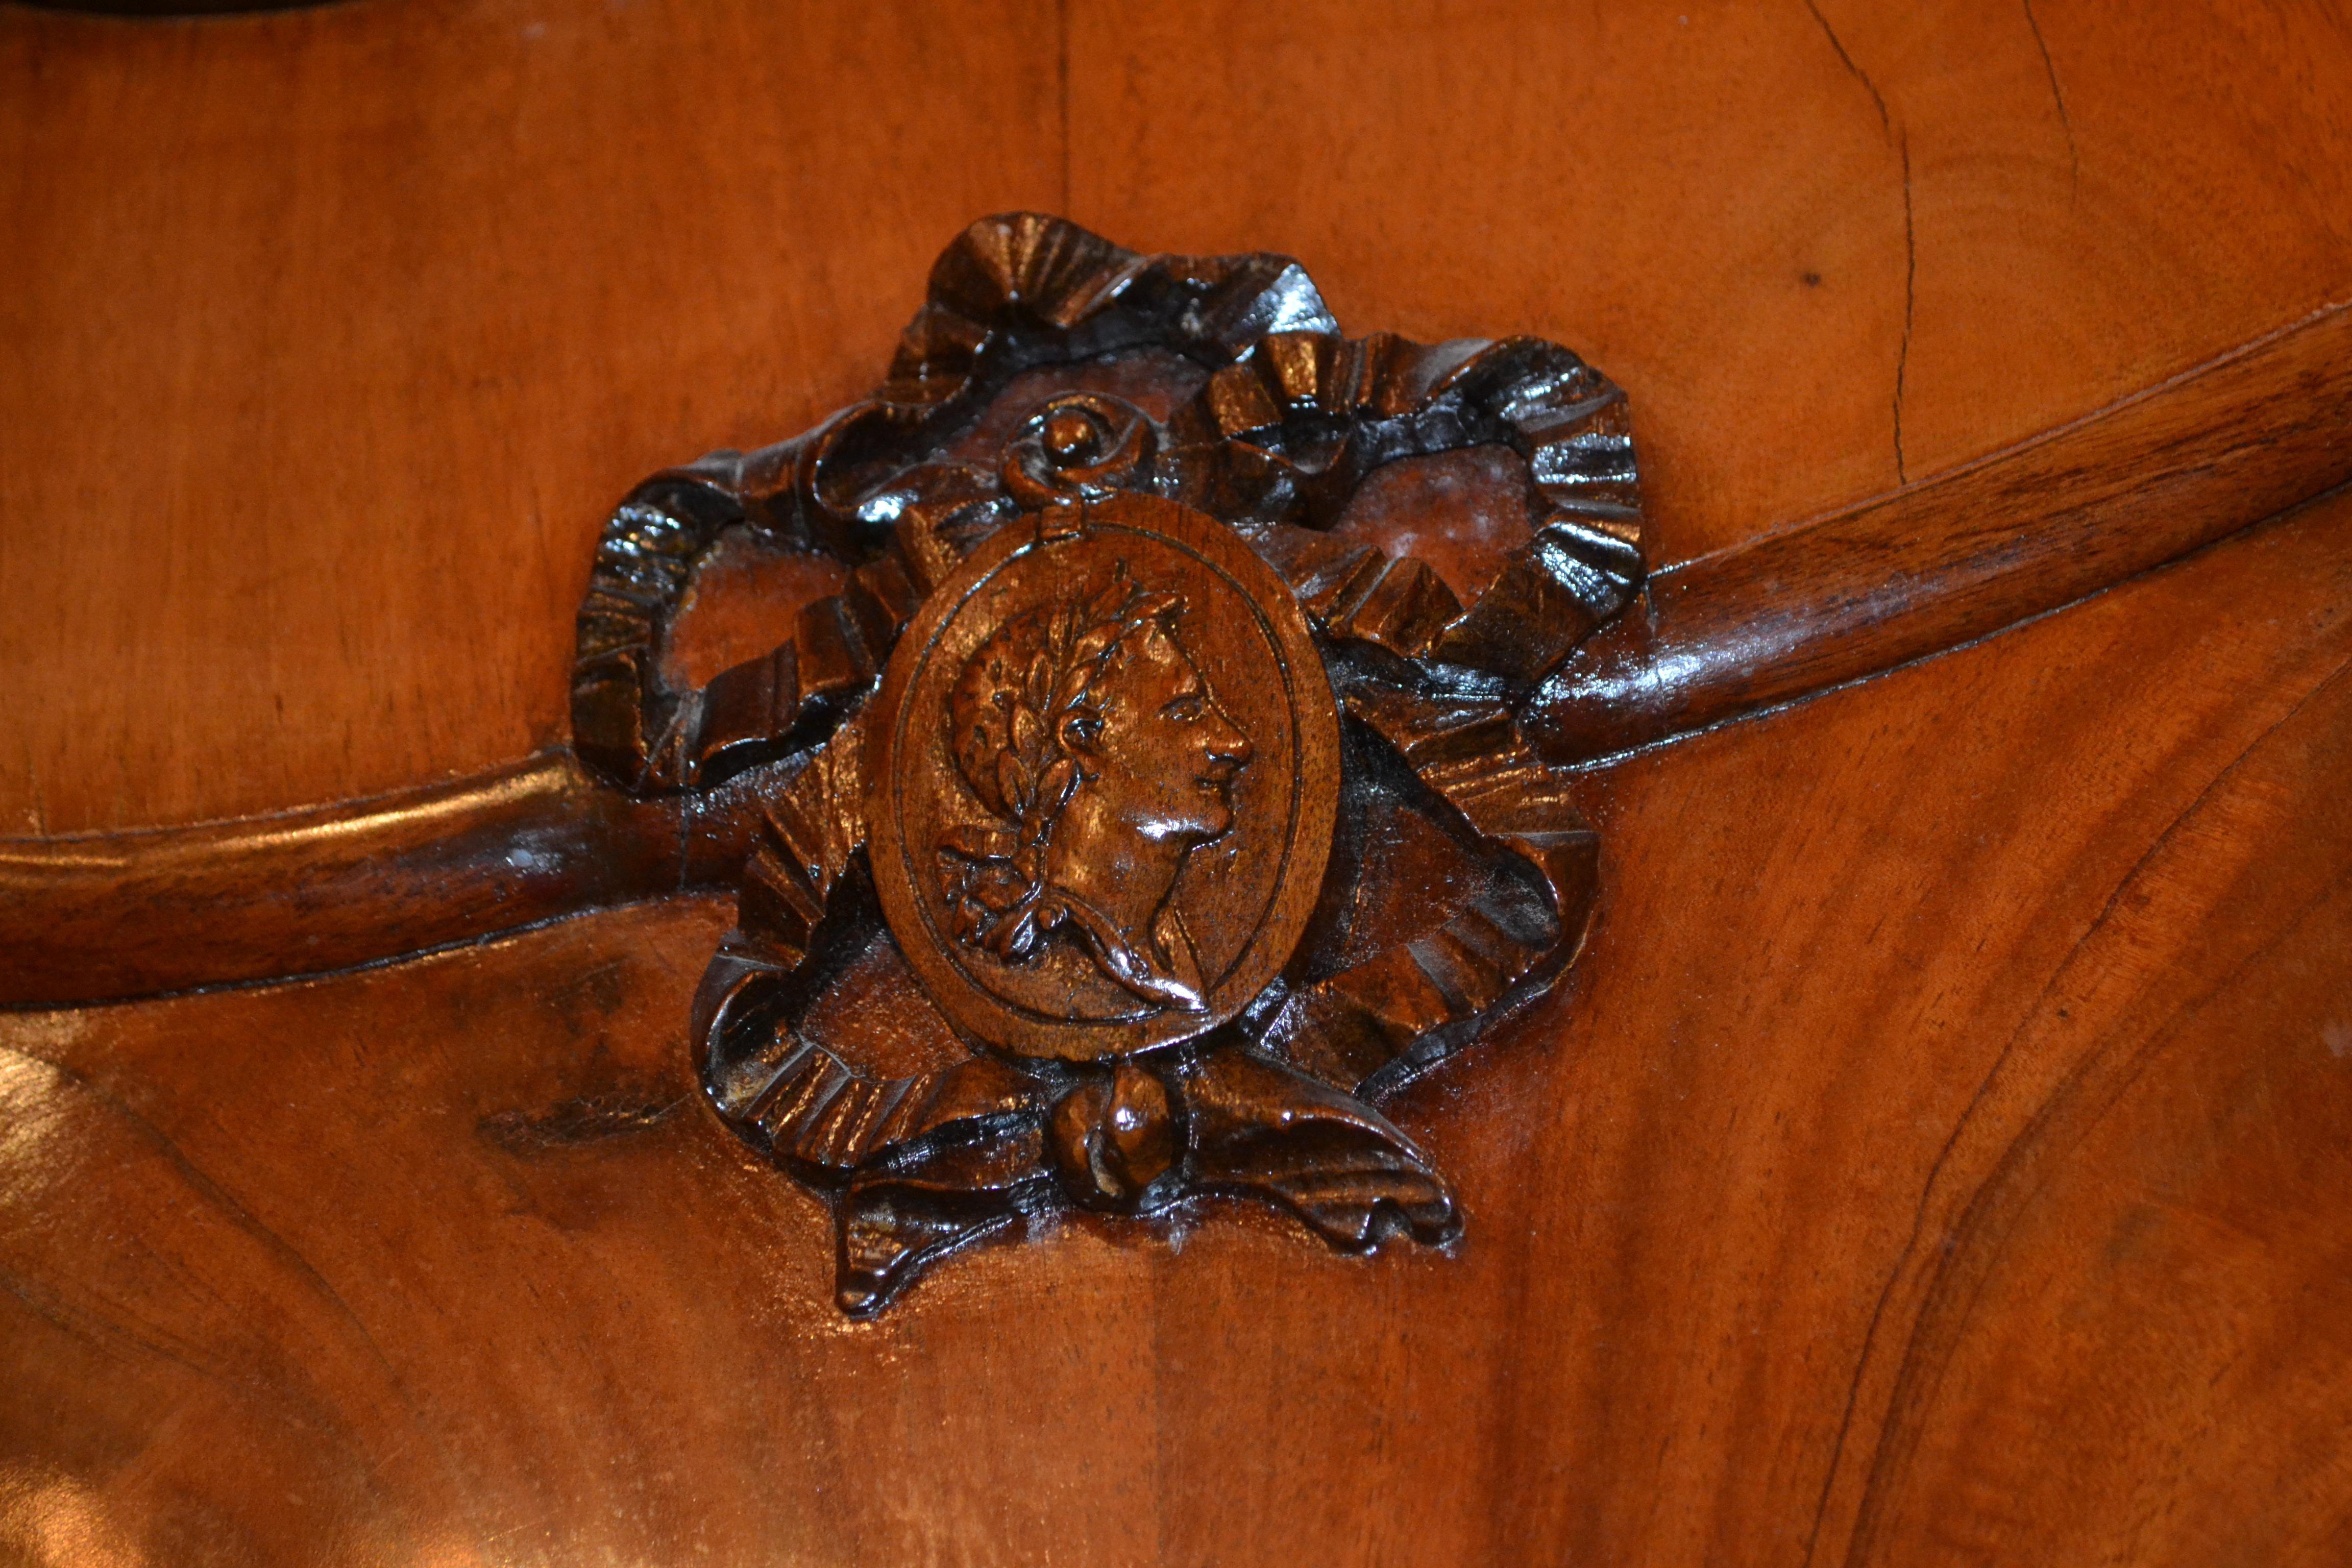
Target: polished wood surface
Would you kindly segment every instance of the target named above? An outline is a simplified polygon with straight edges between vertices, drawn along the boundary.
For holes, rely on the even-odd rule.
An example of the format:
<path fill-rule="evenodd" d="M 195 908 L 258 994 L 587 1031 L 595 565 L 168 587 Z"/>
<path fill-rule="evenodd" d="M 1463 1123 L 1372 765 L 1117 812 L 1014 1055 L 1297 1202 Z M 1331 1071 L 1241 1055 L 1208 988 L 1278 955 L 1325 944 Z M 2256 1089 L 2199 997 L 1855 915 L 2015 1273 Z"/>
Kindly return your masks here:
<path fill-rule="evenodd" d="M 1530 735 L 1553 760 L 1578 764 L 1778 706 L 1990 635 L 2185 554 L 2352 480 L 2352 308 L 2331 307 L 2209 364 L 2028 442 L 1852 509 L 1769 533 L 1653 574 L 1642 615 L 1622 618 L 1580 647 L 1549 679 L 1530 720 Z"/>
<path fill-rule="evenodd" d="M 1340 1258 L 1238 1210 L 1170 1248 L 1081 1221 L 968 1257 L 871 1325 L 832 1315 L 825 1211 L 714 1128 L 697 1104 L 679 1020 L 726 907 L 692 901 L 601 915 L 467 952 L 303 985 L 5 1019 L 5 1428 L 17 1540 L 123 1542 L 159 1560 L 651 1561 L 1287 1562 L 2339 1562 L 2352 1485 L 2340 1443 L 2347 1342 L 2344 954 L 2352 937 L 2352 821 L 2339 783 L 2352 711 L 2352 510 L 2334 501 L 2007 637 L 1591 775 L 1608 899 L 1573 983 L 1486 1047 L 1475 1074 L 1408 1091 L 1397 1117 L 1454 1173 L 1473 1222 L 1458 1255 Z"/>
<path fill-rule="evenodd" d="M 724 855 L 695 855 L 697 806 L 679 800 L 635 803 L 595 784 L 569 753 L 558 751 L 497 773 L 374 800 L 194 827 L 59 838 L 0 841 L 0 932 L 9 953 L 0 1003 L 18 1005 L 97 1001 L 333 971 L 513 930 L 591 909 L 716 886 Z M 728 834 L 740 860 L 740 831 Z"/>
<path fill-rule="evenodd" d="M 1309 262 L 1340 317 L 1426 339 L 1527 331 L 1605 364 L 1637 401 L 1660 562 L 1686 559 L 1990 453 L 2126 396 L 2352 293 L 2352 132 L 2341 117 L 2352 36 L 2328 11 L 2291 5 L 1992 7 L 1381 7 L 959 5 L 951 27 L 918 0 L 856 9 L 688 0 L 603 8 L 551 0 L 360 0 L 283 16 L 148 24 L 0 9 L 0 195 L 12 232 L 40 237 L 0 257 L 0 652 L 12 718 L 0 826 L 16 834 L 147 826 L 317 805 L 501 765 L 562 738 L 569 620 L 603 511 L 637 477 L 712 446 L 757 447 L 866 390 L 937 247 L 977 214 L 1055 209 L 1144 250 L 1284 250 Z"/>
<path fill-rule="evenodd" d="M 504 764 L 563 739 L 572 626 L 596 530 L 613 501 L 641 475 L 718 446 L 756 447 L 867 391 L 940 245 L 982 212 L 1056 204 L 1062 191 L 1051 4 L 961 6 L 953 27 L 919 3 L 863 7 L 363 0 L 274 16 L 150 24 L 0 9 L 0 188 L 8 223 L 42 238 L 0 261 L 0 319 L 11 368 L 0 380 L 0 649 L 12 719 L 0 803 L 8 832 L 50 834 L 206 820 L 345 799 Z"/>
<path fill-rule="evenodd" d="M 1578 649 L 1537 695 L 1528 729 L 1547 758 L 1575 767 L 1805 698 L 2005 629 L 2210 543 L 2334 487 L 2352 474 L 2352 311 L 2334 306 L 2085 418 L 1873 501 L 1770 532 L 1652 574 L 1642 607 Z M 688 800 L 623 801 L 559 751 L 517 766 L 367 800 L 132 834 L 0 837 L 0 935 L 15 960 L 0 976 L 0 1004 L 93 1001 L 343 968 L 620 903 L 727 884 L 746 837 L 753 784 Z M 722 542 L 667 655 L 699 687 L 743 656 L 763 657 L 777 626 L 841 586 L 841 567 L 819 555 L 730 553 Z M 1479 494 L 1496 482 L 1471 470 L 1377 497 L 1382 469 L 1366 488 L 1383 513 L 1352 510 L 1338 535 L 1437 552 L 1474 599 L 1513 535 L 1514 519 L 1478 540 Z"/>
<path fill-rule="evenodd" d="M 1076 1216 L 969 1255 L 868 1324 L 835 1314 L 827 1212 L 731 1140 L 698 1101 L 687 1006 L 730 904 L 675 896 L 347 974 L 0 1018 L 0 1553 L 38 1563 L 1428 1563 L 2338 1564 L 2352 1552 L 2352 1123 L 2351 500 L 2287 488 L 2218 503 L 2194 488 L 2224 465 L 2326 484 L 2343 416 L 2314 386 L 2242 392 L 2262 442 L 2135 495 L 2136 447 L 2094 447 L 2084 552 L 2155 569 L 1968 647 L 1875 648 L 1763 695 L 1811 700 L 1586 768 L 1572 787 L 1602 834 L 1598 923 L 1568 984 L 1389 1110 L 1453 1179 L 1469 1221 L 1457 1251 L 1339 1258 L 1244 1207 L 1163 1237 Z M 505 773 L 522 810 L 577 786 L 526 759 L 562 740 L 572 617 L 598 525 L 632 480 L 709 446 L 768 442 L 866 390 L 938 246 L 982 211 L 1057 208 L 1135 247 L 1298 254 L 1344 320 L 1432 338 L 1526 330 L 1586 352 L 1632 394 L 1659 563 L 1753 563 L 1804 524 L 1977 529 L 2045 500 L 1954 472 L 2114 405 L 2352 298 L 2352 28 L 2302 5 L 1441 9 L 873 6 L 359 0 L 276 16 L 149 25 L 0 9 L 0 832 L 84 835 L 304 810 L 331 841 L 358 799 Z M 93 920 L 131 892 L 121 837 L 80 840 Z M 499 917 L 408 885 L 411 915 L 478 934 Z M 1657 620 L 1666 647 L 1718 647 L 1697 595 Z M 352 959 L 381 935 L 340 900 L 319 932 Z M 202 868 L 268 832 L 204 828 Z"/>

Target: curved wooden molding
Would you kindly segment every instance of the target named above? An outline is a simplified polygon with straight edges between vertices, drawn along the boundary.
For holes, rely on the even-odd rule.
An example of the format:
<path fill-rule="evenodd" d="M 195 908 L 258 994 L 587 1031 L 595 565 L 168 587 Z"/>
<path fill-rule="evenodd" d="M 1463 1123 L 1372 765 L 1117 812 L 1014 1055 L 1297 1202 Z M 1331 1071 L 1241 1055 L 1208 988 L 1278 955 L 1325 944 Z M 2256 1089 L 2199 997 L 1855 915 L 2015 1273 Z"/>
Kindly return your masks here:
<path fill-rule="evenodd" d="M 9 956 L 0 979 L 0 1004 L 61 1005 L 320 973 L 458 942 L 605 905 L 680 889 L 688 884 L 684 802 L 636 802 L 593 783 L 569 752 L 545 753 L 498 772 L 368 800 L 266 816 L 135 833 L 59 838 L 0 840 L 0 945 Z"/>
<path fill-rule="evenodd" d="M 2074 424 L 1874 500 L 1654 574 L 1647 600 L 1587 644 L 1549 680 L 1528 716 L 1529 739 L 1554 763 L 1586 764 L 1792 701 L 1990 635 L 2148 571 L 2352 479 L 2352 306 L 2335 305 Z M 0 839 L 0 1005 L 54 1005 L 327 972 L 500 933 L 600 907 L 731 883 L 745 854 L 728 787 L 698 796 L 635 801 L 593 782 L 569 753 L 551 753 L 491 773 L 359 803 L 186 828 L 61 839 Z"/>
<path fill-rule="evenodd" d="M 1872 500 L 1652 574 L 1645 600 L 1583 644 L 1551 678 L 1528 715 L 1528 740 L 1553 763 L 1589 763 L 1821 692 L 1966 644 L 2086 596 L 2305 501 L 2352 479 L 2352 307 L 2339 303 L 2078 421 Z"/>

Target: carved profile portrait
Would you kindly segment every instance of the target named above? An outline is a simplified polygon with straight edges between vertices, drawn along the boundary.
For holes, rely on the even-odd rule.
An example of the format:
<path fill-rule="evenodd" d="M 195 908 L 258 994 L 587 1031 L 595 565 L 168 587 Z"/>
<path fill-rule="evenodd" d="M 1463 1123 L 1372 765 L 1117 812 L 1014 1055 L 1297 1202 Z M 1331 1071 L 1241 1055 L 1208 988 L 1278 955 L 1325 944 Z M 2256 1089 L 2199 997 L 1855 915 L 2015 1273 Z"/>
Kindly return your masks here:
<path fill-rule="evenodd" d="M 715 784 L 689 810 L 747 814 L 739 921 L 697 988 L 693 1028 L 707 1100 L 748 1145 L 832 1198 L 841 1308 L 863 1316 L 951 1251 L 1067 1202 L 1103 1215 L 1179 1215 L 1196 1197 L 1273 1204 L 1345 1251 L 1368 1252 L 1402 1234 L 1440 1247 L 1460 1232 L 1456 1202 L 1430 1159 L 1373 1105 L 1551 986 L 1584 941 L 1597 888 L 1598 836 L 1521 730 L 1540 681 L 1640 592 L 1639 501 L 1622 394 L 1565 349 L 1525 338 L 1423 347 L 1392 336 L 1348 341 L 1287 258 L 1140 258 L 1058 221 L 1018 215 L 978 224 L 933 269 L 931 293 L 877 397 L 790 445 L 660 475 L 614 515 L 582 614 L 573 712 L 583 755 L 639 794 Z M 839 596 L 793 610 L 793 643 L 715 677 L 698 701 L 660 679 L 667 632 L 693 583 L 643 563 L 720 537 L 737 520 L 761 532 L 798 519 L 849 574 Z M 1427 563 L 1339 527 L 1370 463 L 1473 451 L 1516 516 L 1533 496 L 1550 509 L 1466 605 Z M 646 583 L 673 584 L 677 602 L 630 620 Z"/>
<path fill-rule="evenodd" d="M 937 845 L 941 885 L 956 940 L 1009 964 L 1023 964 L 1055 942 L 1071 941 L 1120 987 L 1160 1008 L 1200 1011 L 1208 994 L 1192 938 L 1171 897 L 1188 853 L 1233 829 L 1232 781 L 1251 757 L 1250 743 L 1211 690 L 1177 634 L 1184 599 L 1132 580 L 1123 561 L 1108 574 L 1081 582 L 996 628 L 966 659 L 948 699 L 949 750 L 963 784 L 991 818 L 990 826 L 949 826 Z"/>

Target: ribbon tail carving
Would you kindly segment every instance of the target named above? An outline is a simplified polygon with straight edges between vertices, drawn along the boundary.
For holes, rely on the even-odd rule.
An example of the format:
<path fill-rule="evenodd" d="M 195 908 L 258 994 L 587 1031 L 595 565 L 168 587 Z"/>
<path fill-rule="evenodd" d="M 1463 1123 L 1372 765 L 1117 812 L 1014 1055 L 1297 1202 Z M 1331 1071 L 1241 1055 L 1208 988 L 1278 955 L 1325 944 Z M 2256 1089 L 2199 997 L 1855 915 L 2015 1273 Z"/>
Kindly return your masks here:
<path fill-rule="evenodd" d="M 1367 1252 L 1396 1230 L 1426 1244 L 1444 1244 L 1459 1232 L 1459 1218 L 1453 1195 L 1429 1160 L 1400 1130 L 1362 1100 L 1253 1049 L 1234 1048 L 1209 1053 L 1187 1075 L 1183 1086 L 1193 1178 L 1202 1187 L 1266 1199 L 1288 1210 L 1337 1247 Z"/>
<path fill-rule="evenodd" d="M 899 1142 L 878 1152 L 852 1173 L 837 1204 L 837 1302 L 845 1312 L 862 1316 L 878 1310 L 907 1282 L 939 1258 L 996 1229 L 1046 1200 L 1053 1178 L 1046 1164 L 1043 1107 L 1028 1079 L 992 1058 L 976 1058 L 943 1073 L 926 1116 Z"/>

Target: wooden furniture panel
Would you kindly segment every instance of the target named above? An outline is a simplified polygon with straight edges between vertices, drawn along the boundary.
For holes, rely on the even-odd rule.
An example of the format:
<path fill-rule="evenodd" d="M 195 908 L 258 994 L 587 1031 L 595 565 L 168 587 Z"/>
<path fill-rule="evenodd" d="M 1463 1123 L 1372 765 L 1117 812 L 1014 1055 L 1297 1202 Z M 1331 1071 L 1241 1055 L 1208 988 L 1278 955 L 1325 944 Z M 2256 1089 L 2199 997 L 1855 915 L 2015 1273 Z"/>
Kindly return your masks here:
<path fill-rule="evenodd" d="M 1112 5 L 1072 10 L 1072 216 L 1146 246 L 1278 247 L 1309 258 L 1343 321 L 1374 320 L 1423 339 L 1518 330 L 1561 341 L 1609 368 L 1634 397 L 1661 563 L 1685 558 L 1936 472 L 2081 415 L 2352 292 L 2352 132 L 2339 84 L 2352 77 L 2352 36 L 2340 18 L 2294 5 L 2131 7 L 2095 5 L 1497 6 Z"/>
<path fill-rule="evenodd" d="M 5 1517 L 20 1549 L 300 1562 L 334 1552 L 420 1561 L 1470 1562 L 1853 1563 L 2041 1559 L 2325 1563 L 2341 1553 L 2344 1185 L 2342 960 L 2352 828 L 2337 784 L 2352 709 L 2352 503 L 2334 500 L 2006 637 L 1587 776 L 1605 852 L 1602 921 L 1572 983 L 1479 1048 L 1478 1068 L 1409 1089 L 1398 1118 L 1456 1178 L 1470 1224 L 1459 1255 L 1340 1258 L 1270 1215 L 1236 1209 L 1173 1246 L 1084 1219 L 950 1261 L 878 1321 L 845 1323 L 830 1304 L 826 1215 L 721 1134 L 697 1103 L 679 1026 L 724 907 L 693 900 L 590 917 L 479 948 L 302 984 L 0 1019 L 8 1134 L 0 1143 L 5 1449 L 16 1455 Z"/>
<path fill-rule="evenodd" d="M 572 616 L 603 515 L 642 474 L 718 445 L 755 446 L 806 426 L 870 385 L 940 245 L 980 212 L 1056 202 L 1061 184 L 1050 5 L 968 6 L 945 28 L 931 7 L 369 0 L 282 15 L 147 24 L 0 9 L 0 214 L 28 243 L 0 258 L 0 655 L 12 724 L 0 781 L 0 832 L 56 834 L 198 820 L 331 801 L 505 763 L 562 736 Z"/>
<path fill-rule="evenodd" d="M 1882 491 L 2076 416 L 2351 292 L 2342 94 L 2352 40 L 2322 12 L 2255 5 L 2168 11 L 2161 26 L 2112 6 L 1880 15 L 1863 6 L 1276 14 L 1249 7 L 961 7 L 950 27 L 916 3 L 856 13 L 716 3 L 584 10 L 551 0 L 371 0 L 283 16 L 152 24 L 0 11 L 0 195 L 12 228 L 41 237 L 0 261 L 0 321 L 18 372 L 0 380 L 0 659 L 17 719 L 0 816 L 9 833 L 75 832 L 205 819 L 320 803 L 499 765 L 562 734 L 564 629 L 601 510 L 636 476 L 715 444 L 753 445 L 801 427 L 869 384 L 930 254 L 973 215 L 1011 205 L 1057 206 L 1133 246 L 1289 249 L 1311 263 L 1343 319 L 1432 337 L 1524 329 L 1587 351 L 1633 391 L 1662 564 Z"/>
<path fill-rule="evenodd" d="M 2352 30 L 2326 8 L 2279 4 L 1713 6 L 769 5 L 744 0 L 365 0 L 275 16 L 131 24 L 1 5 L 0 605 L 0 1560 L 47 1563 L 1423 1563 L 2334 1564 L 2352 1556 L 2351 1232 L 2352 501 L 2347 474 Z M 1629 391 L 1651 549 L 1646 595 L 1574 658 L 1529 724 L 1601 833 L 1598 923 L 1566 982 L 1387 1109 L 1454 1183 L 1467 1232 L 1455 1248 L 1339 1257 L 1271 1210 L 1233 1203 L 1146 1225 L 1066 1215 L 947 1259 L 873 1321 L 835 1309 L 832 1215 L 729 1134 L 700 1100 L 688 1004 L 720 932 L 745 846 L 675 795 L 628 803 L 562 752 L 573 613 L 611 503 L 662 464 L 790 435 L 871 387 L 938 248 L 983 212 L 1056 209 L 1129 247 L 1297 254 L 1349 331 L 1550 336 L 1589 354 Z M 75 1007 L 21 1005 L 149 992 L 472 945 L 310 979 Z M 763 619 L 719 615 L 693 681 L 773 646 Z M 838 587 L 836 566 L 727 563 L 796 603 Z M 1445 482 L 1396 471 L 1392 511 L 1423 508 Z M 116 830 L 297 812 L 170 836 Z"/>

